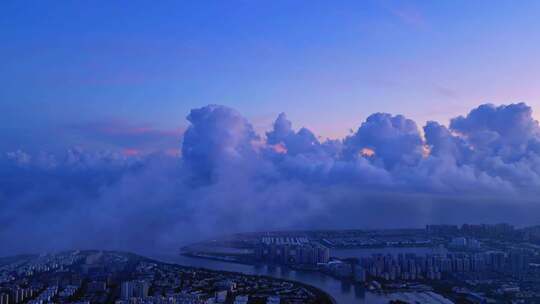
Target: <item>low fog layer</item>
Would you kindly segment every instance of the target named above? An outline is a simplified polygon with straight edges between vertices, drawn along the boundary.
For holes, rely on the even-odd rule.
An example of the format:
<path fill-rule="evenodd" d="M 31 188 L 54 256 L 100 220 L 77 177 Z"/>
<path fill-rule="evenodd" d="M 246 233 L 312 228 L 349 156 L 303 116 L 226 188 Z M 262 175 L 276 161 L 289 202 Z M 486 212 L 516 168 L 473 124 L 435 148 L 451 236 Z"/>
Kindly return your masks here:
<path fill-rule="evenodd" d="M 187 117 L 190 125 L 178 138 L 179 154 L 157 153 L 129 156 L 105 151 L 88 151 L 72 148 L 61 154 L 32 153 L 16 150 L 0 156 L 0 255 L 72 248 L 100 248 L 133 250 L 145 252 L 177 248 L 186 243 L 225 233 L 277 229 L 419 227 L 429 223 L 499 222 L 506 221 L 520 226 L 540 223 L 540 129 L 530 107 L 521 103 L 503 106 L 481 105 L 466 115 L 453 118 L 448 126 L 429 121 L 421 131 L 415 122 L 403 116 L 378 113 L 369 116 L 354 133 L 344 139 L 321 141 L 307 128 L 295 129 L 284 113 L 278 116 L 271 130 L 264 134 L 257 134 L 250 123 L 235 109 L 214 105 L 192 110 Z"/>

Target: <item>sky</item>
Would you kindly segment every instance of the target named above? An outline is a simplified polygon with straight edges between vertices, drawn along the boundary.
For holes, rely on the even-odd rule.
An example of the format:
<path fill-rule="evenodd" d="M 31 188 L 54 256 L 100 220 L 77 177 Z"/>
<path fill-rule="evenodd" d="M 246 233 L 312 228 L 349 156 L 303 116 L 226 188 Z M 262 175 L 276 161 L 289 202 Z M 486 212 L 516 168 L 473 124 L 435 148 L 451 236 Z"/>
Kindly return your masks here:
<path fill-rule="evenodd" d="M 536 56 L 540 51 L 540 37 L 537 33 L 539 2 L 535 1 L 360 1 L 246 1 L 40 1 L 31 4 L 19 1 L 3 1 L 0 13 L 1 101 L 3 149 L 34 149 L 36 144 L 54 146 L 46 139 L 51 136 L 64 145 L 92 146 L 101 144 L 97 138 L 69 129 L 75 125 L 125 124 L 130 128 L 147 128 L 170 132 L 182 130 L 188 125 L 185 118 L 190 109 L 210 104 L 222 104 L 236 109 L 251 119 L 258 130 L 269 130 L 276 115 L 283 111 L 300 126 L 305 126 L 324 138 L 343 138 L 372 112 L 385 112 L 404 115 L 421 123 L 434 119 L 443 123 L 481 103 L 526 102 L 534 108 L 540 105 L 540 63 Z"/>
<path fill-rule="evenodd" d="M 307 229 L 417 227 L 432 223 L 507 222 L 519 226 L 540 224 L 540 127 L 536 110 L 540 108 L 539 1 L 243 1 L 33 1 L 3 1 L 0 5 L 0 195 L 0 254 L 59 249 L 108 247 L 114 249 L 176 248 L 183 244 L 225 233 L 274 229 Z"/>

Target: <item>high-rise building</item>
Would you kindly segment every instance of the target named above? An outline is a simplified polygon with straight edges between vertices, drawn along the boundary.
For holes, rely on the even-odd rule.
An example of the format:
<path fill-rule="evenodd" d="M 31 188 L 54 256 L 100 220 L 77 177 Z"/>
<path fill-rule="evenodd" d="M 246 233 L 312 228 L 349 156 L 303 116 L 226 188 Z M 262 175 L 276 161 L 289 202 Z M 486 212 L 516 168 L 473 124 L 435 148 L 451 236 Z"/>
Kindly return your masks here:
<path fill-rule="evenodd" d="M 457 237 L 452 239 L 449 245 L 453 247 L 465 247 L 467 244 L 467 239 L 464 237 Z"/>
<path fill-rule="evenodd" d="M 9 301 L 9 294 L 3 293 L 1 294 L 0 295 L 0 304 L 7 304 L 11 303 Z"/>
<path fill-rule="evenodd" d="M 527 270 L 528 266 L 528 258 L 527 253 L 521 250 L 517 249 L 516 250 L 512 250 L 509 255 L 509 263 L 510 269 L 513 273 L 518 274 L 519 274 Z"/>
<path fill-rule="evenodd" d="M 489 260 L 491 268 L 496 271 L 500 271 L 504 269 L 505 263 L 505 253 L 503 252 L 498 251 L 488 252 L 489 258 Z"/>
<path fill-rule="evenodd" d="M 247 296 L 242 295 L 240 296 L 236 296 L 234 300 L 234 304 L 247 304 L 249 299 L 249 297 Z"/>
<path fill-rule="evenodd" d="M 271 296 L 267 298 L 266 303 L 267 304 L 280 304 L 280 297 L 278 296 Z"/>
<path fill-rule="evenodd" d="M 24 288 L 16 288 L 12 293 L 12 298 L 11 296 L 12 301 L 11 302 L 16 304 L 24 301 L 26 297 L 26 293 Z"/>
<path fill-rule="evenodd" d="M 134 297 L 137 298 L 144 298 L 148 296 L 149 287 L 149 283 L 145 281 L 141 280 L 137 281 L 127 281 L 122 283 L 121 286 L 121 299 L 126 300 L 127 300 Z"/>
<path fill-rule="evenodd" d="M 132 282 L 128 281 L 121 283 L 121 299 L 124 300 L 128 300 L 132 297 L 133 293 L 133 287 Z"/>
<path fill-rule="evenodd" d="M 322 246 L 318 246 L 317 249 L 317 263 L 328 263 L 330 257 L 330 253 L 329 248 Z"/>
<path fill-rule="evenodd" d="M 354 271 L 353 269 L 354 275 L 354 280 L 357 282 L 365 282 L 366 280 L 366 272 L 364 268 L 359 265 L 354 265 Z"/>
<path fill-rule="evenodd" d="M 278 241 L 271 239 L 264 241 L 264 240 L 259 243 L 254 250 L 254 259 L 261 261 L 266 261 L 271 263 L 292 264 L 300 264 L 313 265 L 319 263 L 327 263 L 330 258 L 330 252 L 328 248 L 322 245 L 301 241 L 292 241 L 288 239 Z"/>
<path fill-rule="evenodd" d="M 227 290 L 223 290 L 221 291 L 217 291 L 215 295 L 215 301 L 218 303 L 225 303 L 227 298 L 228 293 Z"/>

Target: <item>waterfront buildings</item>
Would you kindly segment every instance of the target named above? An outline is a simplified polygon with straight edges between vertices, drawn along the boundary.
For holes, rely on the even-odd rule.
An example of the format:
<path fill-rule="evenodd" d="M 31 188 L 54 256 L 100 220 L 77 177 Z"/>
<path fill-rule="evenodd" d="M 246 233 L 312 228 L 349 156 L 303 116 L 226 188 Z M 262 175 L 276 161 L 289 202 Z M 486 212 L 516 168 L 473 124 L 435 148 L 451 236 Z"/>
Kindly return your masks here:
<path fill-rule="evenodd" d="M 315 265 L 321 263 L 328 263 L 330 256 L 330 252 L 328 248 L 319 244 L 305 243 L 296 244 L 282 243 L 270 243 L 262 242 L 254 248 L 254 252 L 255 260 L 273 263 L 301 265 Z"/>
<path fill-rule="evenodd" d="M 92 303 L 141 304 L 191 304 L 236 303 L 240 304 L 261 303 L 276 303 L 290 304 L 295 303 L 329 303 L 329 298 L 323 293 L 310 286 L 268 277 L 253 276 L 237 273 L 222 272 L 162 263 L 129 253 L 100 251 L 71 251 L 62 253 L 22 258 L 11 263 L 0 265 L 0 275 L 11 279 L 0 283 L 0 304 L 41 304 L 50 303 L 71 304 L 75 303 L 86 304 Z"/>

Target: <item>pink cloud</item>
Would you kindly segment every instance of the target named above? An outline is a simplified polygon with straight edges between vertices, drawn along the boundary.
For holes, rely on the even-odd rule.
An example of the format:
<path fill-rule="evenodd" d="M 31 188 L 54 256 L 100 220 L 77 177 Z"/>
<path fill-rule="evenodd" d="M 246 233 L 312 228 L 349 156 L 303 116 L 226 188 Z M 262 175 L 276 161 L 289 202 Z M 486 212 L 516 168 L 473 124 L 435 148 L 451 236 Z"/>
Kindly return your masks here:
<path fill-rule="evenodd" d="M 123 149 L 122 154 L 126 156 L 136 156 L 141 154 L 141 151 L 137 149 L 129 148 L 125 148 L 127 149 Z"/>
<path fill-rule="evenodd" d="M 122 120 L 113 119 L 79 124 L 69 126 L 67 130 L 71 132 L 75 132 L 78 140 L 83 142 L 78 142 L 73 144 L 85 144 L 105 146 L 109 148 L 116 148 L 126 155 L 133 155 L 149 153 L 158 151 L 165 152 L 179 148 L 182 135 L 184 131 L 182 128 L 168 129 L 158 128 L 150 124 L 138 124 Z"/>

